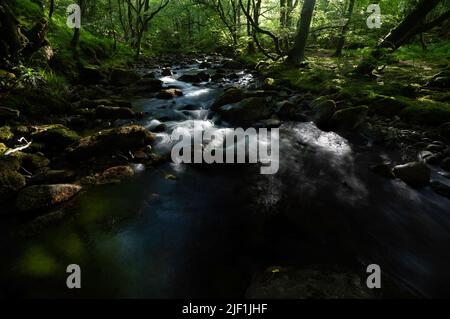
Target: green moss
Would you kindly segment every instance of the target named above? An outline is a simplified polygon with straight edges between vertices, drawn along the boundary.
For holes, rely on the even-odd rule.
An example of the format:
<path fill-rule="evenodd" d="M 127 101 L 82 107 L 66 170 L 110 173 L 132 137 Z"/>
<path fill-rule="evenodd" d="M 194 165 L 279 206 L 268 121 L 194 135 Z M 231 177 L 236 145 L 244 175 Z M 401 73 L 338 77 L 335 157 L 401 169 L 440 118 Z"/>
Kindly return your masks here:
<path fill-rule="evenodd" d="M 3 126 L 1 127 L 0 128 L 0 141 L 3 142 L 7 142 L 13 139 L 14 138 L 14 134 L 11 131 L 11 130 L 10 126 Z"/>
<path fill-rule="evenodd" d="M 19 268 L 20 272 L 26 275 L 38 277 L 43 277 L 53 275 L 57 271 L 58 267 L 57 263 L 54 257 L 46 250 L 42 247 L 37 245 L 32 245 L 26 250 L 19 263 Z"/>
<path fill-rule="evenodd" d="M 5 144 L 1 143 L 0 144 L 0 155 L 3 155 L 7 150 L 8 149 Z"/>
<path fill-rule="evenodd" d="M 429 125 L 439 125 L 450 121 L 450 104 L 438 102 L 430 100 L 424 99 L 416 101 L 410 101 L 408 107 L 401 112 L 400 116 L 407 121 L 414 123 Z"/>

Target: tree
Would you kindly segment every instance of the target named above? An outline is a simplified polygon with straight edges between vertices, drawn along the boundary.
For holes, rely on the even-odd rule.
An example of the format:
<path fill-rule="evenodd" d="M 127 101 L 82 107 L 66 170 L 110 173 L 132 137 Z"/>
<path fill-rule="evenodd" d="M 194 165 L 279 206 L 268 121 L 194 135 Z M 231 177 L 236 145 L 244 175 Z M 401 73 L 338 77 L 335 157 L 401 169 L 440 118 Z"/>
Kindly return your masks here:
<path fill-rule="evenodd" d="M 287 60 L 288 63 L 292 64 L 297 65 L 303 61 L 305 57 L 305 50 L 309 33 L 310 28 L 313 14 L 315 6 L 316 0 L 305 0 L 301 13 L 300 21 L 298 25 L 297 32 L 295 39 L 294 47 L 290 51 Z"/>
<path fill-rule="evenodd" d="M 335 55 L 336 57 L 340 57 L 341 56 L 345 41 L 345 37 L 350 25 L 351 18 L 353 13 L 355 2 L 355 0 L 348 0 L 348 5 L 347 9 L 346 20 L 341 30 L 340 36 L 339 36 L 336 49 Z"/>
<path fill-rule="evenodd" d="M 370 74 L 377 66 L 379 61 L 387 54 L 393 52 L 403 45 L 407 43 L 415 36 L 432 29 L 450 19 L 450 10 L 429 22 L 425 22 L 426 19 L 430 12 L 434 10 L 442 0 L 421 0 L 416 6 L 404 19 L 398 26 L 391 31 L 375 49 L 373 49 L 369 57 L 363 60 L 357 68 L 355 72 L 362 74 Z"/>

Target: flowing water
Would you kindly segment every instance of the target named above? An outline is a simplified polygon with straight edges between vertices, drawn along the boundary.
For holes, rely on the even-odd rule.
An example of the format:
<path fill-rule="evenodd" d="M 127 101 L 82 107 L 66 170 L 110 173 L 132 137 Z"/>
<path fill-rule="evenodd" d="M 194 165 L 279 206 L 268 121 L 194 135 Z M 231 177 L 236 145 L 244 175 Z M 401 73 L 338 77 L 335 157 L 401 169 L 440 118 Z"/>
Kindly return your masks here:
<path fill-rule="evenodd" d="M 376 263 L 399 283 L 424 296 L 450 296 L 450 251 L 450 201 L 434 193 L 429 189 L 415 190 L 396 180 L 386 180 L 371 173 L 367 167 L 377 158 L 398 159 L 396 152 L 367 146 L 367 142 L 319 130 L 313 123 L 284 123 L 280 128 L 280 171 L 274 175 L 260 175 L 257 167 L 245 165 L 189 165 L 168 163 L 153 169 L 144 170 L 136 164 L 136 177 L 119 185 L 105 185 L 81 194 L 71 206 L 72 217 L 29 238 L 13 236 L 11 230 L 20 229 L 13 219 L 4 219 L 0 227 L 3 245 L 2 270 L 0 296 L 55 297 L 243 297 L 254 273 L 272 265 L 336 264 L 361 273 L 365 271 L 362 265 Z M 167 87 L 176 86 L 185 94 L 171 101 L 152 98 L 134 100 L 135 108 L 151 114 L 142 124 L 152 130 L 164 123 L 164 130 L 157 134 L 155 150 L 161 153 L 169 152 L 172 144 L 169 136 L 174 130 L 188 135 L 195 129 L 227 130 L 227 126 L 210 117 L 208 108 L 223 88 L 215 83 L 190 84 L 176 80 L 181 74 L 196 71 L 197 64 L 177 70 L 177 75 L 161 77 Z M 67 264 L 79 264 L 82 270 L 82 289 L 70 290 L 66 288 Z M 237 83 L 244 87 L 254 83 L 253 75 L 241 72 Z M 176 176 L 175 180 L 166 178 L 169 173 Z"/>

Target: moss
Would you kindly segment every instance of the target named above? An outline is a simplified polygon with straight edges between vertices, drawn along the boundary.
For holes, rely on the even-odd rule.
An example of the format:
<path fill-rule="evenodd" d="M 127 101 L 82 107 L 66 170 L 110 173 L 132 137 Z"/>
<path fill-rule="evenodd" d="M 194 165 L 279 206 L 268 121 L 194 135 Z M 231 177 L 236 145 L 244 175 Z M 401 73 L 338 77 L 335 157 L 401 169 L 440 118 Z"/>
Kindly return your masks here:
<path fill-rule="evenodd" d="M 74 143 L 80 139 L 80 136 L 75 132 L 64 126 L 65 125 L 58 124 L 54 125 L 49 125 L 41 127 L 40 128 L 42 131 L 33 135 L 34 139 L 37 143 L 44 144 L 46 149 L 55 150 L 61 150 Z"/>
<path fill-rule="evenodd" d="M 6 168 L 2 168 L 0 171 L 0 202 L 9 199 L 16 192 L 25 186 L 26 182 L 24 176 L 13 170 Z"/>
<path fill-rule="evenodd" d="M 430 100 L 423 99 L 416 101 L 411 101 L 409 106 L 403 110 L 400 114 L 401 118 L 409 122 L 420 124 L 431 125 L 439 125 L 450 121 L 450 105 L 445 103 L 438 102 Z"/>
<path fill-rule="evenodd" d="M 20 162 L 21 166 L 27 170 L 33 172 L 37 170 L 38 169 L 48 166 L 50 162 L 46 157 L 41 155 L 35 154 L 26 153 L 18 151 L 14 153 L 10 156 L 17 158 Z"/>
<path fill-rule="evenodd" d="M 3 142 L 7 142 L 13 139 L 14 138 L 14 134 L 11 131 L 11 130 L 10 126 L 3 126 L 1 127 L 0 128 L 0 141 Z"/>

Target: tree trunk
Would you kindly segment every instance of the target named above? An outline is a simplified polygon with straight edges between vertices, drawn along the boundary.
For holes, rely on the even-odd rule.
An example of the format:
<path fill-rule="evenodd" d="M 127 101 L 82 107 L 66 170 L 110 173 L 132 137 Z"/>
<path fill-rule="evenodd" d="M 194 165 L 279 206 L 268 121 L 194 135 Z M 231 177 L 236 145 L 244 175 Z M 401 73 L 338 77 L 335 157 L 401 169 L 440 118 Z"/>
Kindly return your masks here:
<path fill-rule="evenodd" d="M 54 0 L 50 0 L 49 13 L 49 19 L 51 19 L 54 12 Z"/>
<path fill-rule="evenodd" d="M 432 28 L 443 22 L 449 18 L 449 12 L 447 12 L 440 17 L 429 23 L 424 23 L 427 16 L 442 0 L 421 0 L 414 9 L 397 27 L 393 29 L 375 49 L 371 53 L 369 57 L 362 60 L 362 61 L 356 69 L 355 72 L 361 74 L 369 74 L 377 67 L 378 63 L 387 53 L 391 53 L 420 33 Z"/>
<path fill-rule="evenodd" d="M 14 14 L 10 8 L 7 2 L 3 2 L 0 6 L 0 30 L 1 34 L 0 43 L 0 59 L 6 58 L 10 53 L 16 55 L 22 49 L 23 45 L 22 40 L 24 38 L 20 31 L 18 27 L 18 22 Z"/>
<path fill-rule="evenodd" d="M 291 64 L 297 65 L 303 61 L 305 57 L 305 50 L 309 33 L 311 23 L 315 5 L 316 0 L 305 0 L 302 10 L 300 20 L 298 27 L 294 46 L 288 55 L 287 62 Z"/>
<path fill-rule="evenodd" d="M 339 37 L 335 54 L 336 58 L 341 56 L 345 41 L 345 37 L 350 25 L 350 23 L 354 8 L 355 0 L 349 0 L 347 13 L 346 16 L 346 20 L 344 25 L 342 28 L 341 33 Z"/>

